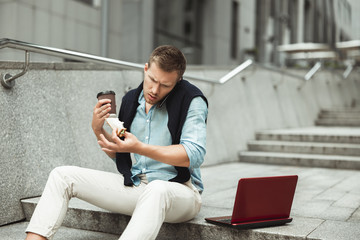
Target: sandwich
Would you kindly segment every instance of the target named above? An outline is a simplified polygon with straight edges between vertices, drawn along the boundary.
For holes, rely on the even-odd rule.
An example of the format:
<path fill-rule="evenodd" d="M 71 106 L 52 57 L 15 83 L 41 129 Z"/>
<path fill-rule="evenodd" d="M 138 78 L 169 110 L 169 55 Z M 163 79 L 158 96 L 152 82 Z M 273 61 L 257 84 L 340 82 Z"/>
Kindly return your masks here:
<path fill-rule="evenodd" d="M 106 121 L 109 126 L 114 130 L 115 128 L 117 136 L 121 138 L 122 137 L 125 135 L 126 128 L 123 126 L 123 122 L 119 121 L 119 119 L 115 117 L 116 118 L 113 118 L 109 117 L 111 118 L 106 118 Z"/>

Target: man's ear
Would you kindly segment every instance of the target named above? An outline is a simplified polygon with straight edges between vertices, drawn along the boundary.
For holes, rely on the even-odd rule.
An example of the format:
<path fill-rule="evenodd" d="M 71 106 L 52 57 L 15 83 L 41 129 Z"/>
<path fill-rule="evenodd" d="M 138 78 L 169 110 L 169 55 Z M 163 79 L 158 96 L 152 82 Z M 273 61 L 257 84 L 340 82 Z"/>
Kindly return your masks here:
<path fill-rule="evenodd" d="M 148 63 L 145 63 L 144 70 L 144 72 L 147 72 L 148 68 Z"/>

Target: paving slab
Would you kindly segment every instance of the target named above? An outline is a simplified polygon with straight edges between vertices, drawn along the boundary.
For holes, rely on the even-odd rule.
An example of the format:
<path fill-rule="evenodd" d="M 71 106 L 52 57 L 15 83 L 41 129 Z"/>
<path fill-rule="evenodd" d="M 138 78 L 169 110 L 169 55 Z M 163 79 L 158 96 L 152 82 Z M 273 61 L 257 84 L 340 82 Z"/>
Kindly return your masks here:
<path fill-rule="evenodd" d="M 360 208 L 358 208 L 347 221 L 350 222 L 360 222 Z"/>
<path fill-rule="evenodd" d="M 339 240 L 360 239 L 360 229 L 359 224 L 354 222 L 332 221 L 325 221 L 316 229 L 309 236 L 309 237 L 319 239 L 335 240 Z"/>
<path fill-rule="evenodd" d="M 347 192 L 345 195 L 334 203 L 334 206 L 339 207 L 355 208 L 355 209 L 359 207 L 360 205 L 360 195 L 359 193 Z"/>

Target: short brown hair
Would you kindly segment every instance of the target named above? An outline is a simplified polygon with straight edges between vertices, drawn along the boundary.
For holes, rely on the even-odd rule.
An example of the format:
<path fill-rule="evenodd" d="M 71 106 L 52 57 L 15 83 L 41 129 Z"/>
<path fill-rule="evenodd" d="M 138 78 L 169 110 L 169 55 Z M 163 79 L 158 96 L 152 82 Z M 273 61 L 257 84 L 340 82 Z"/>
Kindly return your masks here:
<path fill-rule="evenodd" d="M 166 72 L 170 72 L 177 71 L 179 78 L 182 77 L 186 69 L 186 59 L 183 53 L 177 48 L 173 46 L 169 45 L 165 45 L 157 47 L 153 52 L 152 52 L 148 61 L 148 67 L 150 68 L 151 64 L 153 63 L 157 63 L 159 68 Z"/>

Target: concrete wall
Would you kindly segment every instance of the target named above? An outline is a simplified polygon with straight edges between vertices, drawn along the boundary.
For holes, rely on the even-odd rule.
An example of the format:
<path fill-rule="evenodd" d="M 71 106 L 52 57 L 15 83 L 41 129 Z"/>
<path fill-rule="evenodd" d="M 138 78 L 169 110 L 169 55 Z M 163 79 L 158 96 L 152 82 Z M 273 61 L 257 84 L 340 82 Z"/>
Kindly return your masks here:
<path fill-rule="evenodd" d="M 126 88 L 138 86 L 142 79 L 142 72 L 106 70 L 85 70 L 91 66 L 87 65 L 76 71 L 74 67 L 82 64 L 43 64 L 47 69 L 37 69 L 36 65 L 30 66 L 30 71 L 16 81 L 15 87 L 9 91 L 0 86 L 0 137 L 0 182 L 1 186 L 0 199 L 1 204 L 0 215 L 0 225 L 19 220 L 24 218 L 19 199 L 40 195 L 49 173 L 54 167 L 62 165 L 74 165 L 116 172 L 115 164 L 101 151 L 91 130 L 92 111 L 99 91 L 110 89 L 116 91 L 118 106 Z M 239 151 L 245 150 L 247 141 L 253 138 L 256 130 L 309 126 L 313 124 L 321 107 L 348 107 L 355 104 L 360 105 L 360 88 L 359 75 L 353 74 L 346 80 L 341 80 L 333 73 L 324 71 L 320 73 L 300 90 L 296 89 L 302 83 L 297 79 L 287 77 L 258 68 L 253 68 L 246 71 L 242 77 L 238 77 L 223 85 L 218 85 L 201 82 L 195 82 L 209 99 L 209 107 L 206 165 L 238 160 Z M 229 70 L 198 68 L 190 68 L 187 73 L 216 78 Z M 17 64 L 7 63 L 0 66 L 0 73 L 10 72 L 15 74 L 20 69 L 14 69 Z"/>
<path fill-rule="evenodd" d="M 276 73 L 258 67 L 247 70 L 244 74 L 233 79 L 223 85 L 213 85 L 199 82 L 195 83 L 202 89 L 209 100 L 209 111 L 207 141 L 207 153 L 205 165 L 208 165 L 238 160 L 238 153 L 247 149 L 246 141 L 254 139 L 255 132 L 259 130 L 288 128 L 312 126 L 321 108 L 360 106 L 360 73 L 353 73 L 349 79 L 343 81 L 337 73 L 329 71 L 321 71 L 310 81 L 305 84 L 301 80 Z M 197 74 L 206 77 L 217 78 L 226 73 L 218 70 L 198 70 L 188 74 Z M 307 71 L 291 71 L 303 77 Z"/>
<path fill-rule="evenodd" d="M 16 82 L 15 88 L 8 90 L 0 86 L 0 110 L 1 114 L 0 121 L 0 162 L 1 166 L 0 175 L 1 192 L 0 197 L 0 225 L 19 220 L 24 218 L 19 199 L 28 197 L 40 195 L 49 173 L 54 167 L 62 165 L 75 165 L 114 172 L 116 168 L 112 160 L 107 157 L 98 147 L 96 139 L 91 129 L 92 110 L 97 101 L 96 96 L 99 91 L 113 89 L 117 94 L 117 103 L 119 104 L 125 89 L 129 86 L 137 86 L 142 78 L 142 72 L 113 71 L 59 70 L 31 70 Z M 8 71 L 0 68 L 2 73 Z"/>

